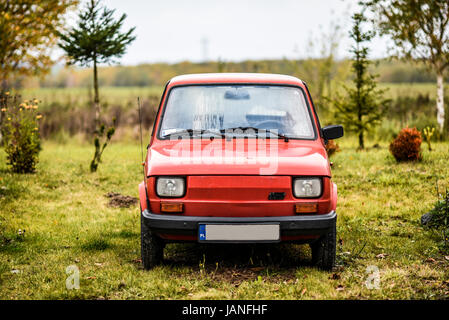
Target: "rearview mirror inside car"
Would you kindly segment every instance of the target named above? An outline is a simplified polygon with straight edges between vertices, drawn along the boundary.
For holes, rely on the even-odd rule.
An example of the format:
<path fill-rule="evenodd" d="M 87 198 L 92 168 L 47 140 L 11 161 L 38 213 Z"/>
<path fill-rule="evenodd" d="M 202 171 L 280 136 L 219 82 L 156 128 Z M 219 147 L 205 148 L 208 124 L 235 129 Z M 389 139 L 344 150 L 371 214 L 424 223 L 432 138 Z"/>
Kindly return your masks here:
<path fill-rule="evenodd" d="M 237 89 L 227 90 L 225 93 L 225 99 L 236 100 L 246 100 L 250 99 L 250 96 L 248 91 L 244 89 L 236 88 Z"/>

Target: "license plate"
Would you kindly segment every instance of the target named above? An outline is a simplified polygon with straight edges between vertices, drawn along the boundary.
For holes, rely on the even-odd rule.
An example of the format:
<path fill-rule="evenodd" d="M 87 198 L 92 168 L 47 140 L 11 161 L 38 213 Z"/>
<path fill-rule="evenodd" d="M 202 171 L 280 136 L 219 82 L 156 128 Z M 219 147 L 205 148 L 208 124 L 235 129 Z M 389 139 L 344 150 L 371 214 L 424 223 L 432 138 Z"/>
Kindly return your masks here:
<path fill-rule="evenodd" d="M 274 242 L 280 240 L 280 229 L 279 224 L 199 224 L 199 241 L 210 241 L 225 242 L 227 241 L 232 242 L 259 241 Z"/>

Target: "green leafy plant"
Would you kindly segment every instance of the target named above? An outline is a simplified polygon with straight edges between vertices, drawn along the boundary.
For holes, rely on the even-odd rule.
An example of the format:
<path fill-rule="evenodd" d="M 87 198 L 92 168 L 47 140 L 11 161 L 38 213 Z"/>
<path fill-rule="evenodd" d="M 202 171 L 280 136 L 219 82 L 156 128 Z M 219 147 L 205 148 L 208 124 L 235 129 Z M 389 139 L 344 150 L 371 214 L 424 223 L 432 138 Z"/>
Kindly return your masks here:
<path fill-rule="evenodd" d="M 11 97 L 7 91 L 0 100 L 1 112 L 4 119 L 1 126 L 2 140 L 2 144 L 7 155 L 7 162 L 14 173 L 31 173 L 35 171 L 39 153 L 41 149 L 39 133 L 39 119 L 43 117 L 37 111 L 39 101 L 35 99 L 31 101 L 27 100 L 20 102 L 20 96 Z"/>
<path fill-rule="evenodd" d="M 205 276 L 206 270 L 206 258 L 204 253 L 202 259 L 202 260 L 199 261 L 199 268 L 200 274 L 201 276 Z"/>
<path fill-rule="evenodd" d="M 113 125 L 107 128 L 107 130 L 105 124 L 101 124 L 100 127 L 96 133 L 94 140 L 95 151 L 94 156 L 91 162 L 90 167 L 90 171 L 94 173 L 97 169 L 100 162 L 101 164 L 101 157 L 104 150 L 110 141 L 115 132 L 115 127 L 116 121 L 114 117 L 113 121 Z"/>
<path fill-rule="evenodd" d="M 430 218 L 429 219 L 425 226 L 430 229 L 437 231 L 441 235 L 442 241 L 442 246 L 445 250 L 449 249 L 449 190 L 446 191 L 444 195 L 439 195 L 439 198 L 434 207 L 428 214 Z"/>

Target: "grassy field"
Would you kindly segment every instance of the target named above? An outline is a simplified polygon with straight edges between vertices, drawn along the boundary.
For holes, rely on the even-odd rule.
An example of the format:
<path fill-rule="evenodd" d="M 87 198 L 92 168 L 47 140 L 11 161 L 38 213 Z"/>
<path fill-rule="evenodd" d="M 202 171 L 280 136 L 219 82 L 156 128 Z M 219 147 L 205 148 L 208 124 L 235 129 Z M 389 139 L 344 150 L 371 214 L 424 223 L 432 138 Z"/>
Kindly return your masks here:
<path fill-rule="evenodd" d="M 92 104 L 88 101 L 93 101 L 93 92 L 91 88 L 39 88 L 37 89 L 25 89 L 19 92 L 24 99 L 32 99 L 37 98 L 42 101 L 42 107 L 45 108 L 49 106 L 53 103 L 58 103 L 62 105 L 69 105 L 73 107 L 80 107 L 78 106 L 88 107 Z M 137 97 L 146 98 L 149 96 L 155 96 L 159 97 L 163 94 L 164 87 L 154 86 L 149 87 L 100 87 L 100 99 L 104 105 L 109 105 L 113 104 L 125 106 L 130 103 L 132 108 L 135 108 L 135 105 Z"/>
<path fill-rule="evenodd" d="M 105 194 L 112 191 L 137 197 L 137 186 L 141 178 L 140 149 L 137 144 L 114 144 L 106 149 L 103 163 L 96 174 L 88 173 L 88 166 L 93 150 L 90 145 L 72 141 L 66 145 L 44 142 L 37 174 L 19 175 L 9 173 L 5 164 L 5 153 L 0 149 L 0 299 L 360 299 L 434 299 L 449 298 L 449 258 L 437 248 L 438 236 L 422 228 L 419 223 L 420 216 L 431 208 L 436 199 L 435 185 L 438 178 L 440 190 L 449 187 L 449 143 L 434 143 L 435 151 L 429 152 L 424 148 L 422 162 L 397 164 L 389 154 L 387 144 L 362 152 L 356 152 L 356 140 L 345 138 L 340 141 L 341 151 L 333 157 L 333 176 L 339 188 L 337 266 L 333 272 L 322 272 L 310 266 L 310 252 L 307 246 L 290 245 L 274 246 L 208 246 L 172 244 L 167 247 L 164 264 L 151 271 L 144 271 L 140 264 L 140 223 L 137 205 L 130 208 L 110 208 Z M 80 273 L 80 289 L 66 290 L 67 267 L 75 264 Z M 364 285 L 370 274 L 366 268 L 378 268 L 380 276 L 379 289 L 369 289 Z"/>
<path fill-rule="evenodd" d="M 430 99 L 436 99 L 437 88 L 436 87 L 436 83 L 379 83 L 379 88 L 388 89 L 387 94 L 388 98 L 395 99 L 406 96 L 412 97 L 416 97 L 420 94 L 424 96 L 428 94 Z M 445 92 L 447 95 L 448 86 L 445 82 Z"/>
<path fill-rule="evenodd" d="M 88 104 L 87 102 L 93 99 L 88 97 L 93 94 L 92 89 L 86 88 L 43 88 L 31 89 L 23 89 L 21 93 L 24 99 L 28 99 L 37 98 L 43 101 L 44 105 L 54 102 L 76 104 Z M 150 95 L 155 95 L 160 97 L 164 88 L 159 86 L 153 86 L 149 87 L 100 87 L 101 100 L 107 103 L 116 103 L 123 104 L 130 100 L 134 101 L 138 96 L 142 97 L 146 97 Z M 379 87 L 390 89 L 387 93 L 388 97 L 393 99 L 399 96 L 409 96 L 414 97 L 420 94 L 425 95 L 429 94 L 430 99 L 435 99 L 436 95 L 436 83 L 379 83 Z M 334 88 L 339 88 L 339 84 L 334 84 Z"/>

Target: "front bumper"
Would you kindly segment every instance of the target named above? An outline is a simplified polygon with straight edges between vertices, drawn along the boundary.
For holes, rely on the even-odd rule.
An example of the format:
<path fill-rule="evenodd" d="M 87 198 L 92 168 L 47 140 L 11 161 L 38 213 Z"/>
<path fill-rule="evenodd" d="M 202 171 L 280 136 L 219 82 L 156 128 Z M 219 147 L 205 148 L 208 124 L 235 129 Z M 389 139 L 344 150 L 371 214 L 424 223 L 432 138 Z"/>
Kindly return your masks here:
<path fill-rule="evenodd" d="M 252 217 L 216 217 L 194 216 L 189 216 L 162 214 L 155 214 L 145 209 L 142 213 L 144 223 L 151 231 L 157 234 L 164 234 L 190 236 L 197 236 L 198 232 L 199 224 L 227 223 L 234 224 L 243 224 L 278 223 L 280 226 L 281 238 L 300 236 L 320 236 L 330 231 L 335 226 L 337 216 L 335 211 L 324 214 L 293 216 Z"/>

